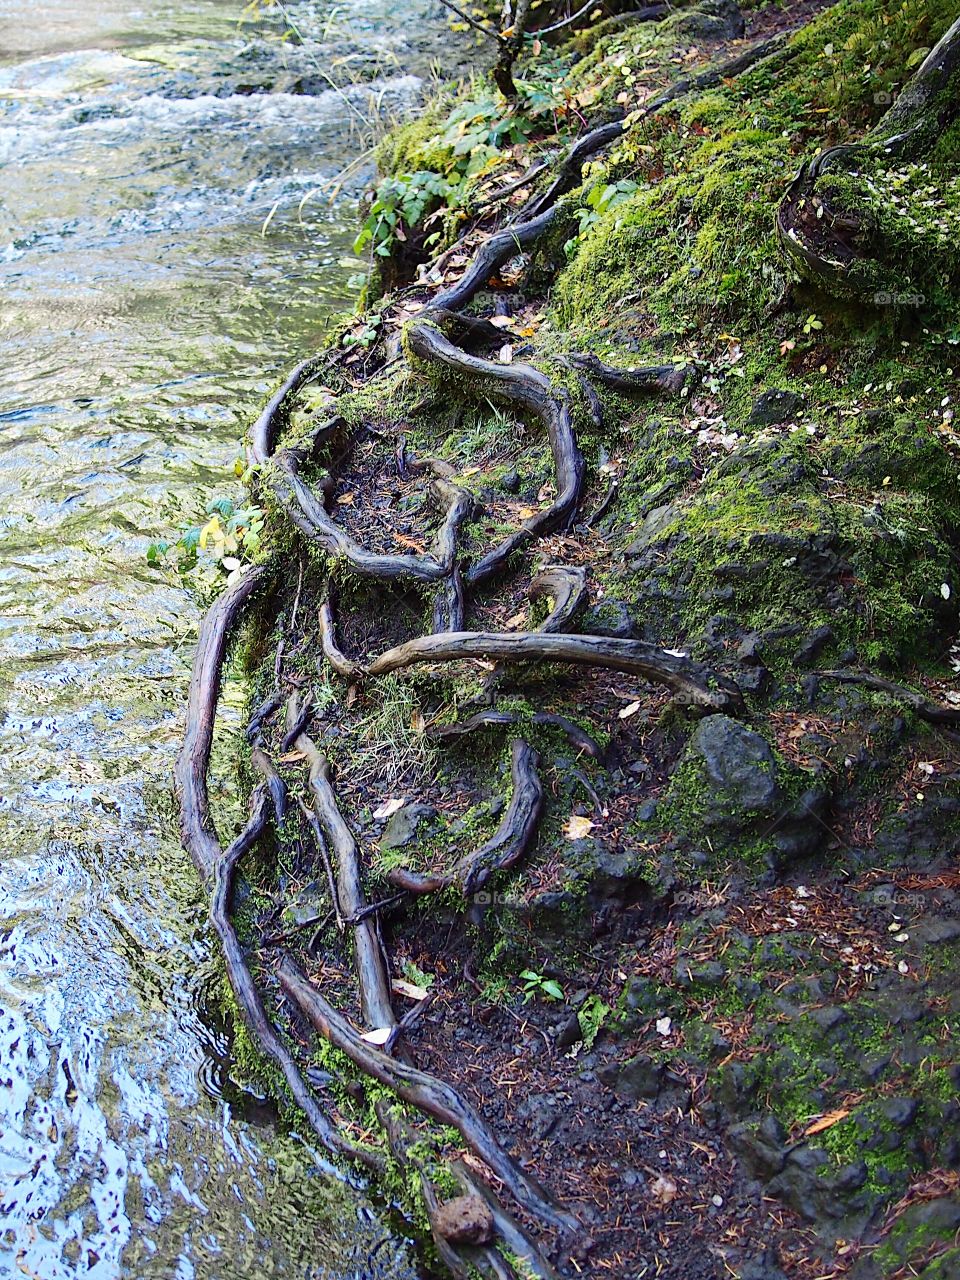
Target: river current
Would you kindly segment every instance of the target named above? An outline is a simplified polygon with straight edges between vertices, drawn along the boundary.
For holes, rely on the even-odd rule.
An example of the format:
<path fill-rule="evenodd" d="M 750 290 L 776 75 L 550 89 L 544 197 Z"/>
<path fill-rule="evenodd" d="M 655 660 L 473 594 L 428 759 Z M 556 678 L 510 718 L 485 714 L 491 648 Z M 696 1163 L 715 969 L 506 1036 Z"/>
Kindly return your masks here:
<path fill-rule="evenodd" d="M 443 44 L 443 20 L 432 1 L 352 0 L 336 7 L 301 2 L 244 17 L 239 3 L 193 0 L 137 5 L 136 0 L 0 0 L 0 1275 L 46 1279 L 413 1276 L 410 1254 L 363 1191 L 331 1177 L 306 1144 L 232 1081 L 228 1041 L 214 1011 L 215 949 L 193 868 L 179 846 L 169 790 L 199 612 L 191 593 L 146 564 L 146 547 L 195 512 L 198 490 L 231 492 L 239 439 L 279 372 L 315 347 L 330 311 L 351 303 L 356 198 L 371 169 L 353 164 L 374 121 L 412 111 Z"/>

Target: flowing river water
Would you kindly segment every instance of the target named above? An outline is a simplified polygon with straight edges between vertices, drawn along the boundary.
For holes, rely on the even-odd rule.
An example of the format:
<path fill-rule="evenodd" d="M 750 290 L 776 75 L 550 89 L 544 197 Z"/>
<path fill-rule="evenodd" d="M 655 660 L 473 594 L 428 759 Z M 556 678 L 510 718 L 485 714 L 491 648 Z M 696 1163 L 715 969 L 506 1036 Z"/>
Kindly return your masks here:
<path fill-rule="evenodd" d="M 443 38 L 441 14 L 431 0 L 350 0 L 336 8 L 301 2 L 241 26 L 241 4 L 215 0 L 0 0 L 0 1275 L 20 1277 L 381 1277 L 415 1275 L 410 1253 L 363 1191 L 330 1177 L 302 1142 L 231 1081 L 228 1047 L 214 1012 L 215 950 L 193 869 L 179 846 L 169 790 L 199 612 L 192 595 L 146 565 L 145 547 L 195 511 L 198 485 L 230 492 L 238 441 L 279 371 L 315 347 L 326 315 L 347 301 L 360 170 L 331 202 L 315 193 L 356 155 L 371 117 L 411 110 Z M 351 85 L 337 90 L 324 79 L 330 70 Z"/>

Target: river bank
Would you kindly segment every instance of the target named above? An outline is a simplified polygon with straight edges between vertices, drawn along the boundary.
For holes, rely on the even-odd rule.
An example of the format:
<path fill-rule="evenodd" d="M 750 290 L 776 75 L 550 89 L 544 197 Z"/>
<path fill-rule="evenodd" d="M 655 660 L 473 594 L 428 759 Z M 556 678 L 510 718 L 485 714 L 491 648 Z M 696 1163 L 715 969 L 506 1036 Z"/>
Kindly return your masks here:
<path fill-rule="evenodd" d="M 289 1051 L 355 1158 L 387 1161 L 382 1176 L 451 1272 L 770 1278 L 950 1276 L 957 1266 L 958 1066 L 954 1045 L 958 922 L 957 439 L 953 424 L 957 340 L 955 11 L 896 3 L 748 7 L 715 0 L 675 11 L 617 17 L 527 59 L 519 99 L 509 107 L 483 79 L 452 90 L 385 142 L 361 242 L 374 252 L 365 309 L 280 391 L 252 432 L 247 475 L 265 523 L 262 547 L 207 622 L 179 774 L 186 840 L 212 889 L 235 985 L 250 973 L 282 1033 L 265 1078 L 289 1099 Z M 203 777 L 219 650 L 251 600 L 242 658 L 251 682 L 249 741 L 239 765 L 252 791 L 252 818 L 223 859 L 206 822 Z M 232 923 L 230 880 L 241 858 L 245 890 Z"/>

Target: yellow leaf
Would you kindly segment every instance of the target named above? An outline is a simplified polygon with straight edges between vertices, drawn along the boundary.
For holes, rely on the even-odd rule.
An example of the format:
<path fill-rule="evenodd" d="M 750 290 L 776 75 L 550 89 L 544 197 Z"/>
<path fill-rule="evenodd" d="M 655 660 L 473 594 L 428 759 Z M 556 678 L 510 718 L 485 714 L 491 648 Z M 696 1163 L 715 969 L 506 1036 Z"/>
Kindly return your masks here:
<path fill-rule="evenodd" d="M 212 537 L 216 540 L 217 535 L 220 531 L 219 519 L 217 515 L 213 515 L 210 520 L 202 529 L 199 538 L 199 548 L 205 551 L 208 540 Z"/>
<path fill-rule="evenodd" d="M 850 1110 L 841 1108 L 825 1114 L 808 1126 L 804 1133 L 803 1137 L 808 1137 L 824 1131 L 849 1116 Z"/>
<path fill-rule="evenodd" d="M 564 833 L 567 839 L 576 840 L 583 838 L 588 835 L 595 825 L 591 819 L 577 815 L 571 815 L 564 826 Z"/>
<path fill-rule="evenodd" d="M 337 498 L 336 502 L 341 505 L 351 505 L 355 503 L 355 494 L 351 493 L 344 493 Z"/>

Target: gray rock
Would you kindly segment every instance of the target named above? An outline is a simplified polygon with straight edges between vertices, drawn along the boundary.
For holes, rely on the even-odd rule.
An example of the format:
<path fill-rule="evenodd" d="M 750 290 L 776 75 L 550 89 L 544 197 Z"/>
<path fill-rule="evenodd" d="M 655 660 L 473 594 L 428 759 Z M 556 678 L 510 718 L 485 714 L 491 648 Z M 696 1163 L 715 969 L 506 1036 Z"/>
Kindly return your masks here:
<path fill-rule="evenodd" d="M 785 1133 L 773 1115 L 765 1117 L 758 1125 L 756 1121 L 748 1121 L 732 1126 L 727 1133 L 728 1144 L 749 1176 L 765 1182 L 782 1171 L 786 1162 Z"/>
<path fill-rule="evenodd" d="M 527 1097 L 517 1110 L 518 1118 L 526 1127 L 534 1138 L 540 1140 L 549 1135 L 556 1126 L 559 1116 L 557 1105 L 550 1096 L 535 1094 Z"/>
<path fill-rule="evenodd" d="M 634 539 L 626 549 L 625 553 L 628 557 L 637 555 L 652 543 L 660 540 L 669 526 L 673 523 L 679 512 L 679 508 L 674 504 L 667 504 L 655 508 L 646 516 Z"/>
<path fill-rule="evenodd" d="M 919 1112 L 919 1102 L 916 1098 L 902 1096 L 888 1098 L 883 1101 L 882 1106 L 883 1113 L 888 1121 L 897 1128 L 905 1128 L 912 1124 Z"/>
<path fill-rule="evenodd" d="M 784 423 L 793 419 L 802 411 L 805 402 L 803 396 L 791 391 L 772 389 L 760 395 L 753 405 L 748 421 L 753 425 L 774 425 Z"/>
<path fill-rule="evenodd" d="M 771 748 L 761 736 L 730 717 L 718 714 L 706 717 L 699 724 L 691 740 L 690 748 L 692 756 L 701 760 L 706 783 L 714 792 L 718 807 L 732 809 L 736 815 L 769 811 L 775 805 L 779 795 L 775 759 Z"/>
<path fill-rule="evenodd" d="M 632 1100 L 647 1099 L 654 1099 L 659 1095 L 663 1079 L 663 1067 L 647 1055 L 641 1054 L 621 1064 L 609 1064 L 600 1071 L 600 1080 L 618 1095 Z"/>
<path fill-rule="evenodd" d="M 479 1195 L 463 1195 L 455 1198 L 439 1206 L 434 1216 L 433 1223 L 438 1234 L 452 1243 L 467 1244 L 484 1244 L 492 1240 L 495 1230 L 493 1216 L 489 1207 Z"/>
<path fill-rule="evenodd" d="M 391 816 L 380 838 L 380 849 L 395 849 L 405 846 L 414 838 L 421 822 L 433 817 L 436 811 L 432 806 L 416 803 L 406 805 Z"/>

